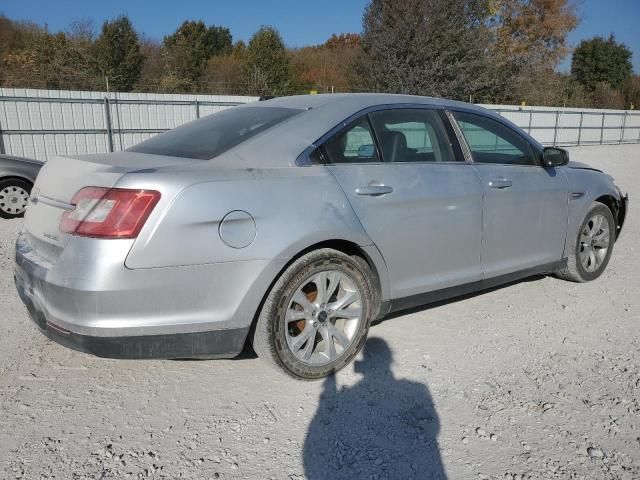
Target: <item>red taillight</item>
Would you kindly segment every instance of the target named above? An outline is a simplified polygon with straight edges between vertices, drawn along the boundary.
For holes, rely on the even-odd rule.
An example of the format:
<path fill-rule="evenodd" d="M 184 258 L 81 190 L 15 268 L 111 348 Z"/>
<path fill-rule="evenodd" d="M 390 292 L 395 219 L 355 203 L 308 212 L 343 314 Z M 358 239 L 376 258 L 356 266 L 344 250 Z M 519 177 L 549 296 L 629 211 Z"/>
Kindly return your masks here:
<path fill-rule="evenodd" d="M 71 202 L 76 208 L 64 213 L 60 225 L 60 231 L 74 235 L 101 238 L 136 238 L 161 196 L 159 192 L 151 190 L 140 190 L 113 188 L 86 187 L 76 193 Z"/>

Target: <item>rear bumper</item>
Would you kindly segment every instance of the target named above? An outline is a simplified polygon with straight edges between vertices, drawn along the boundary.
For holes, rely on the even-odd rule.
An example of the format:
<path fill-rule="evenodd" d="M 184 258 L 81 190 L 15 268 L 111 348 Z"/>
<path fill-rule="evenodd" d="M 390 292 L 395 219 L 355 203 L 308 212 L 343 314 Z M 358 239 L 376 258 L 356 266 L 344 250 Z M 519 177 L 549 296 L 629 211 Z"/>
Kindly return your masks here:
<path fill-rule="evenodd" d="M 111 337 L 101 337 L 78 334 L 61 328 L 51 323 L 47 322 L 44 313 L 38 310 L 20 285 L 17 285 L 19 294 L 28 309 L 31 318 L 43 334 L 57 343 L 68 348 L 100 357 L 119 359 L 168 359 L 191 358 L 233 358 L 242 350 L 248 332 L 247 328 L 176 334 Z"/>
<path fill-rule="evenodd" d="M 102 357 L 119 358 L 229 358 L 238 355 L 242 350 L 253 316 L 250 310 L 254 302 L 246 302 L 248 286 L 246 282 L 253 282 L 262 265 L 244 262 L 188 268 L 147 269 L 140 271 L 126 269 L 119 261 L 117 266 L 101 265 L 99 275 L 78 263 L 77 259 L 59 258 L 56 265 L 48 264 L 31 249 L 28 240 L 21 234 L 16 245 L 14 278 L 17 290 L 31 317 L 43 334 L 64 346 Z M 75 257 L 82 256 L 82 248 L 74 245 Z M 95 260 L 102 257 L 91 255 Z"/>

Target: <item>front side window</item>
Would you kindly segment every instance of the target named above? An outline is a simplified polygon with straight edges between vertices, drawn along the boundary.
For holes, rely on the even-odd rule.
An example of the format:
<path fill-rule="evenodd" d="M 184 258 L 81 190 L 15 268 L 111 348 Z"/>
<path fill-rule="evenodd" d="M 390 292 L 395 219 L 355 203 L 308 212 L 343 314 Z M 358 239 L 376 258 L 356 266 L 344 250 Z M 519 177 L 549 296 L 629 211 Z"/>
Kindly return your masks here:
<path fill-rule="evenodd" d="M 335 135 L 329 140 L 319 149 L 325 162 L 330 164 L 353 163 L 364 163 L 379 162 L 380 160 L 373 136 L 366 116 L 365 116 L 351 124 Z"/>
<path fill-rule="evenodd" d="M 382 151 L 383 161 L 392 163 L 407 162 L 455 162 L 455 156 L 441 117 L 436 110 L 422 109 L 394 109 L 392 110 L 384 110 L 371 113 L 371 120 Z"/>
<path fill-rule="evenodd" d="M 452 112 L 462 131 L 471 152 L 474 162 L 481 163 L 523 165 L 537 165 L 531 146 L 526 140 L 511 129 L 497 121 L 483 116 L 464 112 Z"/>
<path fill-rule="evenodd" d="M 298 109 L 271 107 L 257 107 L 249 106 L 231 108 L 208 116 L 179 127 L 140 143 L 128 149 L 128 151 L 185 158 L 208 160 L 217 156 L 262 132 L 288 119 L 303 111 Z"/>

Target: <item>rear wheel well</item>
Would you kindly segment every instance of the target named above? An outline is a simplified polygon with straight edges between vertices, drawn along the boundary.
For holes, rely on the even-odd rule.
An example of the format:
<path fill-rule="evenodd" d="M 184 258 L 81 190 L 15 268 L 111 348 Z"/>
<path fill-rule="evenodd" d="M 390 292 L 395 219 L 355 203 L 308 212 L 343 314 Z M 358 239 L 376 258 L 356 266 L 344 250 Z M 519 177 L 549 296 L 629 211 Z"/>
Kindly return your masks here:
<path fill-rule="evenodd" d="M 289 259 L 289 260 L 273 279 L 263 296 L 252 321 L 251 327 L 247 339 L 248 343 L 252 337 L 258 318 L 265 302 L 274 285 L 289 266 L 299 258 L 306 254 L 316 250 L 328 248 L 336 250 L 350 256 L 358 258 L 366 264 L 373 277 L 376 298 L 371 299 L 373 303 L 374 321 L 377 317 L 381 307 L 381 295 L 382 289 L 380 276 L 374 263 L 361 247 L 355 243 L 345 240 L 336 239 L 320 242 L 310 246 L 301 251 Z"/>
<path fill-rule="evenodd" d="M 31 185 L 32 187 L 34 182 L 27 178 L 13 175 L 9 175 L 9 176 L 0 177 L 0 182 L 3 182 L 7 180 L 18 180 L 23 181 Z"/>
<path fill-rule="evenodd" d="M 380 297 L 380 293 L 382 290 L 380 276 L 378 271 L 373 261 L 360 246 L 355 243 L 345 240 L 336 239 L 322 242 L 313 245 L 303 250 L 291 259 L 283 269 L 278 273 L 278 278 L 289 265 L 302 256 L 312 251 L 325 248 L 328 248 L 336 250 L 348 255 L 358 257 L 365 261 L 373 276 L 373 280 L 377 289 L 378 297 Z M 371 299 L 379 302 L 379 298 L 378 299 Z M 376 306 L 374 310 L 378 307 Z"/>

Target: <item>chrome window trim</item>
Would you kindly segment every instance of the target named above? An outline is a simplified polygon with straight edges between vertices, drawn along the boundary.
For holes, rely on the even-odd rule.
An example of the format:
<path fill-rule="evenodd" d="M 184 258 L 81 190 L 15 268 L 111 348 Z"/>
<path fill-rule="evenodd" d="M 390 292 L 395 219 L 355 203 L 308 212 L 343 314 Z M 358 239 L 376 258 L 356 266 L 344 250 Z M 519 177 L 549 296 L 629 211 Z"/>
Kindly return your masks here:
<path fill-rule="evenodd" d="M 454 126 L 457 135 L 460 134 L 459 141 L 464 147 L 465 155 L 469 154 L 470 162 L 476 165 L 491 165 L 527 167 L 533 167 L 544 168 L 540 159 L 540 152 L 536 145 L 532 144 L 529 139 L 520 132 L 505 122 L 501 121 L 500 117 L 496 117 L 484 114 L 471 109 L 455 108 L 445 108 L 447 116 Z M 530 146 L 535 164 L 494 163 L 483 163 L 475 162 L 469 146 L 459 125 L 454 115 L 454 112 L 460 112 L 479 116 L 496 122 L 516 134 L 526 142 Z"/>
<path fill-rule="evenodd" d="M 311 153 L 336 134 L 354 121 L 361 117 L 377 111 L 405 109 L 436 110 L 446 111 L 446 106 L 424 104 L 406 103 L 400 103 L 396 104 L 384 104 L 368 107 L 353 114 L 335 126 L 315 141 L 298 156 L 295 162 L 296 166 L 312 166 L 316 165 L 311 161 L 310 157 Z M 394 164 L 405 165 L 411 164 L 418 165 L 430 165 L 439 164 L 444 165 L 448 164 L 463 165 L 468 163 L 465 157 L 465 161 L 441 162 L 394 162 Z M 341 163 L 340 166 L 353 165 L 378 165 L 391 164 L 383 160 L 380 151 L 378 152 L 382 161 L 376 162 Z M 376 147 L 378 147 L 376 134 L 374 129 L 373 134 Z M 323 164 L 326 166 L 336 164 Z"/>
<path fill-rule="evenodd" d="M 462 150 L 465 159 L 465 163 L 472 164 L 474 163 L 473 157 L 470 150 L 465 137 L 455 118 L 450 110 L 446 109 L 445 112 L 447 118 L 451 124 Z"/>

